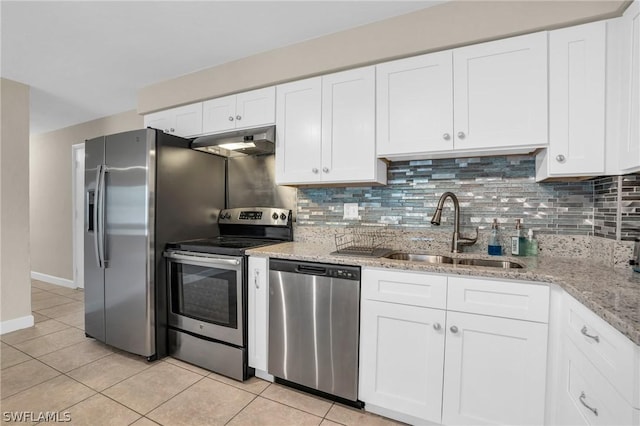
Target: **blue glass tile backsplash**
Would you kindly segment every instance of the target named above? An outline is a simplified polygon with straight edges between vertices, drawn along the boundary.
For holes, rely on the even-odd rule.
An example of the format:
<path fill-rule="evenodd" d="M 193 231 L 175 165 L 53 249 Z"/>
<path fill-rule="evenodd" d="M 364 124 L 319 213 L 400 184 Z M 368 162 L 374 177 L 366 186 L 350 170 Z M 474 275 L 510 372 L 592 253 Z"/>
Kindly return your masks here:
<path fill-rule="evenodd" d="M 461 226 L 487 228 L 496 217 L 505 229 L 512 229 L 516 218 L 523 218 L 525 227 L 549 234 L 596 235 L 616 239 L 616 211 L 617 177 L 607 177 L 575 182 L 535 183 L 535 160 L 533 156 L 498 156 L 394 162 L 388 166 L 388 185 L 371 187 L 298 188 L 297 201 L 297 224 L 302 225 L 373 225 L 406 228 L 428 228 L 438 199 L 443 192 L 450 191 L 457 195 L 461 208 Z M 636 205 L 640 205 L 640 179 L 635 175 L 623 176 L 626 185 L 623 189 L 628 195 L 627 208 L 623 210 L 628 226 L 640 225 L 640 209 L 636 212 Z M 359 220 L 343 220 L 343 203 L 359 203 Z M 442 225 L 453 224 L 452 203 L 446 201 Z"/>

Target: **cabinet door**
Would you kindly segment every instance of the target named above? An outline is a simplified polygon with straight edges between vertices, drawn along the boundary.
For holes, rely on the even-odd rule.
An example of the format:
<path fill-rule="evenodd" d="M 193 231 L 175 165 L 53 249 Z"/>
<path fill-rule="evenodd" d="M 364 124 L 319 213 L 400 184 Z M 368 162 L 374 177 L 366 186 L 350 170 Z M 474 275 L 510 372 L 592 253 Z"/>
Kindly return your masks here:
<path fill-rule="evenodd" d="M 453 150 L 453 107 L 452 54 L 450 50 L 381 64 L 376 67 L 377 77 L 377 156 L 388 157 L 403 154 Z"/>
<path fill-rule="evenodd" d="M 248 263 L 248 340 L 248 346 L 249 366 L 260 370 L 267 371 L 268 337 L 268 283 L 267 258 L 250 256 Z"/>
<path fill-rule="evenodd" d="M 277 86 L 276 123 L 276 184 L 295 184 L 316 183 L 320 182 L 321 158 L 321 76 Z"/>
<path fill-rule="evenodd" d="M 375 126 L 375 67 L 368 67 L 329 75 L 322 78 L 322 165 L 321 174 L 323 182 L 363 181 L 373 181 L 376 177 Z"/>
<path fill-rule="evenodd" d="M 625 59 L 623 65 L 626 69 L 622 72 L 625 79 L 624 85 L 628 91 L 623 97 L 623 112 L 625 116 L 623 134 L 620 153 L 620 169 L 624 172 L 636 171 L 640 169 L 640 3 L 636 0 L 624 13 L 623 18 L 625 45 L 623 52 Z"/>
<path fill-rule="evenodd" d="M 441 310 L 372 301 L 363 301 L 361 311 L 359 399 L 369 404 L 440 424 L 441 414 L 444 343 L 444 331 L 445 311 Z"/>
<path fill-rule="evenodd" d="M 236 128 L 244 128 L 261 126 L 275 123 L 275 86 L 265 88 L 238 94 L 236 100 L 236 113 L 235 118 Z"/>
<path fill-rule="evenodd" d="M 529 35 L 521 36 L 455 49 L 453 53 L 454 83 L 454 129 L 455 137 L 454 146 L 456 150 L 476 150 L 480 148 L 502 148 L 524 146 L 546 146 L 548 142 L 547 69 L 547 32 L 542 32 Z"/>
<path fill-rule="evenodd" d="M 560 359 L 559 380 L 559 390 L 556 421 L 560 425 L 634 425 L 634 410 L 620 395 L 585 357 L 569 339 L 565 339 Z"/>
<path fill-rule="evenodd" d="M 538 323 L 447 311 L 447 327 L 443 400 L 443 425 L 476 424 L 540 425 L 544 423 L 545 405 L 545 385 L 547 346 L 547 325 Z"/>
<path fill-rule="evenodd" d="M 236 125 L 236 95 L 228 96 L 214 99 L 203 102 L 203 133 L 209 133 L 218 132 L 235 129 Z"/>
<path fill-rule="evenodd" d="M 144 120 L 145 127 L 150 127 L 162 130 L 166 133 L 185 137 L 197 135 L 202 133 L 202 103 L 197 103 L 145 115 Z"/>
<path fill-rule="evenodd" d="M 584 25 L 576 26 L 550 32 L 549 58 L 550 62 L 549 93 L 549 119 L 550 131 L 548 167 L 549 175 L 564 176 L 595 175 L 604 173 L 605 141 L 606 26 L 606 22 L 601 21 Z"/>

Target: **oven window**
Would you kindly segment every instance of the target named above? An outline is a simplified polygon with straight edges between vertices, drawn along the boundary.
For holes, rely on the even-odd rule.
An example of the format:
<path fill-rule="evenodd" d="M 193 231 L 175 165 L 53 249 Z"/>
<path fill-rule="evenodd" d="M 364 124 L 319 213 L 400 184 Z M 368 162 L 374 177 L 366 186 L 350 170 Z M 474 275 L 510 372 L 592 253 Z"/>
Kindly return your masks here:
<path fill-rule="evenodd" d="M 232 328 L 237 328 L 237 288 L 238 284 L 236 271 L 211 267 L 207 267 L 171 262 L 172 311 L 176 314 Z"/>

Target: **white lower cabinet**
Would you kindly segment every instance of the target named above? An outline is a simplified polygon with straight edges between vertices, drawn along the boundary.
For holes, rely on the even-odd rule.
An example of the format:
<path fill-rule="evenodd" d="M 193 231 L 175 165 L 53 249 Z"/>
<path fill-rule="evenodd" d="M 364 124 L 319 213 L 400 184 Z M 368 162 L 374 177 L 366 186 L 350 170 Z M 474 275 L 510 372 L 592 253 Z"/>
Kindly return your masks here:
<path fill-rule="evenodd" d="M 362 275 L 360 382 L 359 396 L 367 410 L 413 424 L 443 423 L 448 425 L 463 424 L 481 424 L 536 425 L 544 423 L 547 350 L 548 286 L 483 279 L 463 279 L 456 277 L 364 268 Z M 513 287 L 520 297 L 503 298 L 497 310 L 494 303 L 487 302 L 485 314 L 453 311 L 451 307 L 465 306 L 464 300 L 473 300 L 477 305 L 493 300 L 493 294 L 514 294 Z M 524 300 L 530 307 L 528 316 L 542 318 L 543 322 L 500 317 L 506 312 L 515 312 Z M 431 298 L 400 298 L 398 294 L 425 293 L 414 289 L 421 287 L 436 296 L 448 287 L 448 295 Z M 464 286 L 464 292 L 455 291 L 457 286 Z M 414 306 L 427 304 L 437 307 Z"/>
<path fill-rule="evenodd" d="M 449 311 L 447 315 L 445 363 L 442 423 L 448 425 L 488 424 L 523 425 L 540 425 L 544 423 L 547 344 L 547 324 Z"/>
<path fill-rule="evenodd" d="M 444 331 L 445 311 L 443 310 L 374 301 L 364 301 L 361 308 L 360 367 L 360 387 L 359 398 L 368 404 L 397 411 L 413 417 L 437 423 L 441 422 L 441 409 L 445 335 Z M 404 417 L 402 420 L 414 422 Z M 385 411 L 377 411 L 384 415 Z"/>
<path fill-rule="evenodd" d="M 248 365 L 256 369 L 256 375 L 261 376 L 261 372 L 266 373 L 267 369 L 268 341 L 268 258 L 251 256 L 250 255 L 248 263 Z"/>

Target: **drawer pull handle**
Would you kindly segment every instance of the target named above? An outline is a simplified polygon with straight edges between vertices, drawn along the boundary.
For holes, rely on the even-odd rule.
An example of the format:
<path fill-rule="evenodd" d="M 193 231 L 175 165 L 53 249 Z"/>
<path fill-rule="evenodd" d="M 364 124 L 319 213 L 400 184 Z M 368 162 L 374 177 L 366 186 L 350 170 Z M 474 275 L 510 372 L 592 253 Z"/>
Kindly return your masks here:
<path fill-rule="evenodd" d="M 597 408 L 590 407 L 584 400 L 586 399 L 586 395 L 585 395 L 584 391 L 582 391 L 580 396 L 579 399 L 583 406 L 585 407 L 594 413 L 595 416 L 598 416 L 598 412 Z"/>
<path fill-rule="evenodd" d="M 599 343 L 599 339 L 600 340 L 598 335 L 592 335 L 588 334 L 588 330 L 586 326 L 583 326 L 581 330 L 581 332 L 583 335 L 592 339 Z"/>

